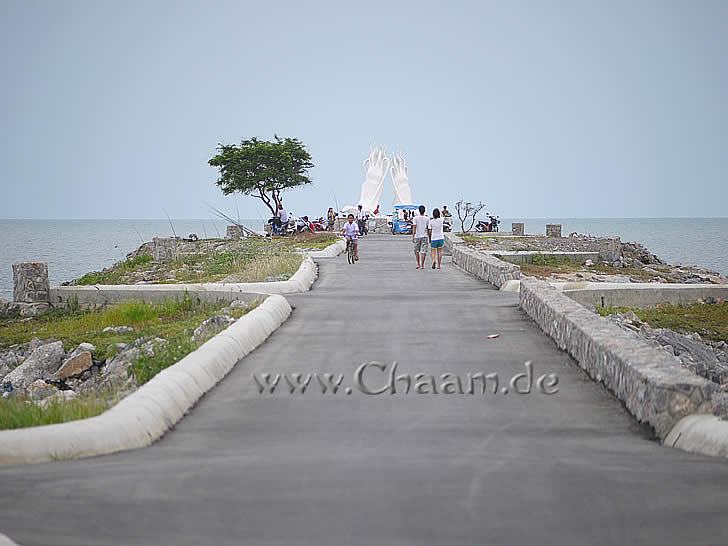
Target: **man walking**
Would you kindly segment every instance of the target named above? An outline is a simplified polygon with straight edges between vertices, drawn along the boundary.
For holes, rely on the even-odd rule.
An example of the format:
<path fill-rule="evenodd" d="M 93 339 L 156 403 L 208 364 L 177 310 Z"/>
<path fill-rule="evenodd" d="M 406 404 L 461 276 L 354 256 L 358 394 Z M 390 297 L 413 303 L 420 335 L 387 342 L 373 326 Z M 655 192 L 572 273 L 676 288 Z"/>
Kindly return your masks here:
<path fill-rule="evenodd" d="M 362 205 L 358 205 L 357 222 L 360 235 L 366 234 L 366 214 L 363 209 Z"/>
<path fill-rule="evenodd" d="M 427 251 L 429 244 L 428 227 L 429 219 L 425 214 L 426 209 L 424 205 L 420 205 L 418 210 L 420 215 L 415 215 L 412 221 L 414 226 L 412 230 L 413 236 L 414 250 L 417 263 L 416 269 L 424 269 Z"/>

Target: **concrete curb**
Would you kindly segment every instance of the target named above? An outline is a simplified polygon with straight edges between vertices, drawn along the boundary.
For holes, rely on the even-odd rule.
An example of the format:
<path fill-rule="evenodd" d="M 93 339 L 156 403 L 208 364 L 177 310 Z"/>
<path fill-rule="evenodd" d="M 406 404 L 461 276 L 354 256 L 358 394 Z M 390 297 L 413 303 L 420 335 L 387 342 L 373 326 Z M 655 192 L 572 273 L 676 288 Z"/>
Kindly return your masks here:
<path fill-rule="evenodd" d="M 328 246 L 324 249 L 316 251 L 311 251 L 307 252 L 308 256 L 315 259 L 318 258 L 324 258 L 335 257 L 345 251 L 346 247 L 346 243 L 344 239 L 342 239 Z"/>
<path fill-rule="evenodd" d="M 712 396 L 716 389 L 715 384 L 679 366 L 663 352 L 656 349 L 582 306 L 545 282 L 525 277 L 521 282 L 520 306 L 556 343 L 559 348 L 569 353 L 590 376 L 610 389 L 639 421 L 651 424 L 660 439 L 664 440 L 679 421 L 690 414 L 712 412 Z"/>
<path fill-rule="evenodd" d="M 6 535 L 0 533 L 0 546 L 19 546 L 18 544 L 13 541 Z"/>
<path fill-rule="evenodd" d="M 311 257 L 307 255 L 294 275 L 286 281 L 248 283 L 223 283 L 123 285 L 66 286 L 50 288 L 50 298 L 53 305 L 64 304 L 72 298 L 77 298 L 80 305 L 116 303 L 133 299 L 149 302 L 157 302 L 168 298 L 183 297 L 186 293 L 207 301 L 230 301 L 238 299 L 249 301 L 263 294 L 287 294 L 305 292 L 310 290 L 318 275 L 318 269 Z"/>
<path fill-rule="evenodd" d="M 728 457 L 728 422 L 712 415 L 701 415 L 689 415 L 678 422 L 665 439 L 665 444 L 674 447 L 691 452 L 715 456 Z"/>
<path fill-rule="evenodd" d="M 14 430 L 0 431 L 0 464 L 27 464 L 100 455 L 148 446 L 162 436 L 181 419 L 202 396 L 213 387 L 234 367 L 236 363 L 259 345 L 288 318 L 291 312 L 289 303 L 281 295 L 270 295 L 263 303 L 181 360 L 158 374 L 139 389 L 99 416 L 87 419 L 60 424 Z"/>

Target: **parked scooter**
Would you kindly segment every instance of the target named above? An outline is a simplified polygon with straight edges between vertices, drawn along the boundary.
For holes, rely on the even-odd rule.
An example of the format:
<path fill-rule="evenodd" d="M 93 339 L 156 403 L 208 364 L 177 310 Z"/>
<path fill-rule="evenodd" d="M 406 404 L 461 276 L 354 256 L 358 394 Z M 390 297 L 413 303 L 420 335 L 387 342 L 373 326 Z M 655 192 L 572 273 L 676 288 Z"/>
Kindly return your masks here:
<path fill-rule="evenodd" d="M 498 216 L 488 215 L 489 221 L 479 220 L 475 227 L 476 232 L 482 232 L 480 233 L 489 232 L 498 232 L 499 228 L 500 221 Z"/>

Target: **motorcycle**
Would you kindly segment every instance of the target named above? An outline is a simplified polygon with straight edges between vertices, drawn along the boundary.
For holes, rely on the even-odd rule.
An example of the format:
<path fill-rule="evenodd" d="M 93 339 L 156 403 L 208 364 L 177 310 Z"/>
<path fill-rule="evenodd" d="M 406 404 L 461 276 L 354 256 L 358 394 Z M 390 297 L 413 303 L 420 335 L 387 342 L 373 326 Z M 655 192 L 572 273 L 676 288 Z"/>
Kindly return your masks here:
<path fill-rule="evenodd" d="M 488 215 L 489 221 L 479 220 L 475 227 L 476 232 L 484 233 L 487 232 L 498 232 L 499 228 L 500 221 L 498 216 Z"/>

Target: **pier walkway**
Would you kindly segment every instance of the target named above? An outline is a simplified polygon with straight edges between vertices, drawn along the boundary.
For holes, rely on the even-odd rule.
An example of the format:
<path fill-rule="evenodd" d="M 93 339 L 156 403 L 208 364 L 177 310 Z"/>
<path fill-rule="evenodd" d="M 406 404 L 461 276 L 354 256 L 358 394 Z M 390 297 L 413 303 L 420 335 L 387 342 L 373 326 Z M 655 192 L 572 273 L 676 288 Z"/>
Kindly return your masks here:
<path fill-rule="evenodd" d="M 373 235 L 362 238 L 360 263 L 348 266 L 345 256 L 320 260 L 320 277 L 311 292 L 287 298 L 296 309 L 286 323 L 214 388 L 174 430 L 150 448 L 90 459 L 0 468 L 0 530 L 24 546 L 53 544 L 306 545 L 383 544 L 675 544 L 724 542 L 728 526 L 728 462 L 661 447 L 622 407 L 618 401 L 590 379 L 517 308 L 517 294 L 500 292 L 454 268 L 446 258 L 442 271 L 415 271 L 410 238 Z M 354 372 L 361 363 L 398 364 L 397 374 L 439 378 L 441 374 L 496 373 L 503 381 L 524 370 L 524 362 L 531 360 L 535 376 L 553 372 L 559 377 L 558 394 L 395 394 L 365 395 L 356 388 Z M 339 392 L 323 394 L 315 378 L 305 394 L 260 395 L 251 374 L 344 374 Z M 388 375 L 371 366 L 364 375 L 371 389 L 386 384 Z"/>

